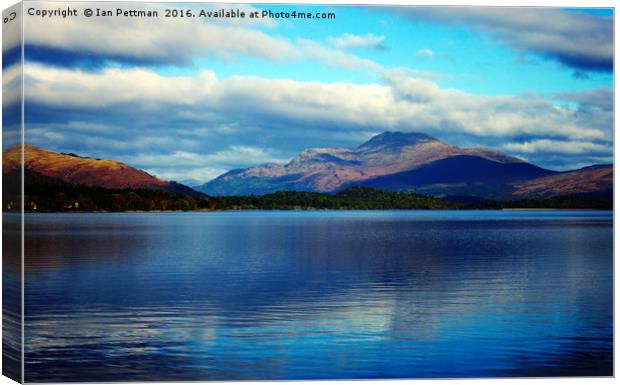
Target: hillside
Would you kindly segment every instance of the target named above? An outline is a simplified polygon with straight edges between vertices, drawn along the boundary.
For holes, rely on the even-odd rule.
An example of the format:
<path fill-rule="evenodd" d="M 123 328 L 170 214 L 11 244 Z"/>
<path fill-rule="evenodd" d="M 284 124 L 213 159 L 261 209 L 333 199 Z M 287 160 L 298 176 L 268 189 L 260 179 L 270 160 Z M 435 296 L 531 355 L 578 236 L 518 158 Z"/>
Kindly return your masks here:
<path fill-rule="evenodd" d="M 57 153 L 26 144 L 24 148 L 24 162 L 25 170 L 41 176 L 58 179 L 70 184 L 105 187 L 111 189 L 143 189 L 160 190 L 192 196 L 205 196 L 186 186 L 176 183 L 161 180 L 143 171 L 118 161 L 97 159 L 70 154 Z M 20 168 L 20 148 L 15 146 L 3 151 L 2 162 L 3 175 Z"/>
<path fill-rule="evenodd" d="M 553 175 L 557 173 L 524 162 L 512 163 L 503 163 L 469 155 L 458 155 L 425 164 L 412 170 L 374 178 L 361 182 L 361 185 L 395 191 L 420 190 L 433 195 L 456 195 L 460 194 L 491 198 L 508 198 L 513 188 L 509 183 L 520 180 L 526 180 L 542 176 Z"/>
<path fill-rule="evenodd" d="M 547 197 L 568 194 L 576 194 L 600 192 L 605 192 L 613 190 L 613 165 L 594 165 L 577 170 L 533 179 L 515 184 L 515 190 L 513 195 L 519 197 L 530 196 Z"/>

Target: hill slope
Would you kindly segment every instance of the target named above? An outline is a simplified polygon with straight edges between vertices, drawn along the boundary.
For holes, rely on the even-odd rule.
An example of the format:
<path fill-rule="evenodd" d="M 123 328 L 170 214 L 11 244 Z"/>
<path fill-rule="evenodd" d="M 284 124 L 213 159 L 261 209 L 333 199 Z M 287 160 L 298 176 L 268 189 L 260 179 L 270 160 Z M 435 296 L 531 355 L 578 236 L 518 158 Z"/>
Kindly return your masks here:
<path fill-rule="evenodd" d="M 525 162 L 513 163 L 503 163 L 471 155 L 458 155 L 425 164 L 415 169 L 370 179 L 362 182 L 361 185 L 393 191 L 417 190 L 435 195 L 469 195 L 494 199 L 503 199 L 508 198 L 513 190 L 511 183 L 549 175 L 553 175 L 557 173 Z"/>
<path fill-rule="evenodd" d="M 515 184 L 515 190 L 513 195 L 520 197 L 529 196 L 547 197 L 568 194 L 577 194 L 603 192 L 608 192 L 613 190 L 613 165 L 595 165 L 576 170 L 533 179 Z"/>
<path fill-rule="evenodd" d="M 25 171 L 46 177 L 58 179 L 71 184 L 105 187 L 111 189 L 140 189 L 161 190 L 191 196 L 203 196 L 205 195 L 181 184 L 161 180 L 143 171 L 114 160 L 105 160 L 82 157 L 72 154 L 58 153 L 46 150 L 30 145 L 24 145 L 24 161 Z M 3 174 L 7 174 L 19 168 L 20 162 L 20 149 L 17 145 L 3 151 L 2 162 Z"/>

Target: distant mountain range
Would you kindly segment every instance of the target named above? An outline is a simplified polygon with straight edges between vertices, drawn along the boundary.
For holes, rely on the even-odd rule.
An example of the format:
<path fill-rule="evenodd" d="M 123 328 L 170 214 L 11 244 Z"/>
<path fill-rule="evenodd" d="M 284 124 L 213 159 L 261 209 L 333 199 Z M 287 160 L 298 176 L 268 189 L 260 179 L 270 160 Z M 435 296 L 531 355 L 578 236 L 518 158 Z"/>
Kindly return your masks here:
<path fill-rule="evenodd" d="M 194 189 L 213 196 L 248 195 L 261 195 L 283 190 L 326 192 L 337 192 L 352 186 L 364 186 L 391 191 L 406 191 L 441 196 L 469 196 L 487 199 L 504 200 L 534 197 L 547 197 L 566 194 L 607 192 L 613 189 L 613 165 L 598 165 L 568 172 L 559 172 L 545 169 L 495 150 L 483 148 L 459 148 L 422 133 L 385 132 L 374 137 L 354 149 L 338 148 L 309 148 L 285 165 L 270 163 L 244 169 L 232 170 Z"/>
<path fill-rule="evenodd" d="M 230 171 L 202 185 L 191 188 L 182 184 L 161 180 L 144 171 L 114 160 L 106 160 L 84 157 L 71 153 L 57 153 L 29 145 L 24 146 L 25 176 L 34 183 L 58 181 L 73 186 L 93 186 L 117 190 L 127 189 L 160 191 L 203 200 L 209 196 L 227 196 L 260 195 L 283 191 L 334 193 L 354 187 L 365 187 L 394 192 L 410 192 L 467 202 L 473 199 L 510 201 L 527 198 L 544 198 L 580 194 L 609 194 L 613 189 L 613 165 L 595 165 L 578 170 L 561 172 L 545 169 L 495 150 L 480 148 L 461 148 L 453 146 L 425 134 L 415 133 L 385 132 L 353 149 L 339 148 L 311 148 L 304 151 L 285 165 L 270 163 L 244 169 Z M 19 173 L 20 153 L 18 146 L 3 151 L 3 175 Z"/>

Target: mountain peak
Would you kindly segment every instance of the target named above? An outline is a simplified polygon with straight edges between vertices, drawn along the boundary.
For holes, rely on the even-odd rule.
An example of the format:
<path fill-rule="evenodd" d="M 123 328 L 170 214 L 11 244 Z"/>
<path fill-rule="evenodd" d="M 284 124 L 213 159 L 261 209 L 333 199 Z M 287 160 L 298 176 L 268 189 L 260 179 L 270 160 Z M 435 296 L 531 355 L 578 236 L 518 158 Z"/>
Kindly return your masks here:
<path fill-rule="evenodd" d="M 359 148 L 364 148 L 391 145 L 397 145 L 397 146 L 418 144 L 419 143 L 433 141 L 437 141 L 437 139 L 426 134 L 422 133 L 408 133 L 387 131 L 373 137 L 369 140 L 358 147 Z"/>

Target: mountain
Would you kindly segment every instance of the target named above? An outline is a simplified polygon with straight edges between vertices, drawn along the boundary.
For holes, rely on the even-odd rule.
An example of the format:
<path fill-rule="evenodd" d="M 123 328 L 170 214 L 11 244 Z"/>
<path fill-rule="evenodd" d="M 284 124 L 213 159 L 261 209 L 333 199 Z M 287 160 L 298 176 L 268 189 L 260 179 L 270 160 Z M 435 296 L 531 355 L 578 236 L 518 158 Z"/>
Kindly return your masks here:
<path fill-rule="evenodd" d="M 102 187 L 110 189 L 136 189 L 159 190 L 195 197 L 201 197 L 205 195 L 181 184 L 161 180 L 143 171 L 114 160 L 105 160 L 79 156 L 72 153 L 58 153 L 46 150 L 30 145 L 24 145 L 24 164 L 27 175 L 38 175 L 48 178 L 57 179 L 70 184 Z M 21 152 L 19 146 L 14 146 L 4 151 L 2 158 L 3 162 L 2 167 L 3 174 L 7 174 L 19 169 Z"/>
<path fill-rule="evenodd" d="M 310 148 L 302 152 L 285 165 L 270 163 L 244 169 L 231 170 L 195 189 L 214 196 L 247 195 L 262 195 L 280 191 L 336 192 L 355 186 L 363 186 L 392 191 L 406 191 L 443 197 L 478 198 L 489 200 L 503 200 L 524 199 L 576 194 L 608 192 L 613 189 L 613 165 L 594 166 L 575 171 L 561 172 L 545 169 L 495 150 L 483 148 L 459 148 L 422 133 L 385 132 L 373 137 L 356 148 Z"/>
<path fill-rule="evenodd" d="M 514 184 L 515 190 L 512 195 L 519 197 L 528 196 L 548 197 L 569 194 L 586 194 L 606 192 L 611 192 L 613 188 L 613 165 L 594 165 L 581 169 L 538 178 L 533 179 Z"/>
<path fill-rule="evenodd" d="M 192 187 L 193 186 L 200 185 L 201 183 L 201 182 L 195 179 L 182 179 L 177 182 L 183 185 Z"/>
<path fill-rule="evenodd" d="M 408 134 L 388 132 L 374 137 L 356 148 L 312 148 L 304 151 L 285 165 L 271 163 L 245 169 L 231 170 L 201 187 L 214 195 L 225 195 L 229 198 L 212 198 L 185 185 L 162 180 L 121 162 L 84 157 L 71 153 L 57 153 L 29 145 L 24 146 L 24 185 L 26 189 L 25 209 L 35 211 L 96 211 L 225 209 L 231 207 L 262 207 L 361 208 L 380 207 L 403 208 L 423 202 L 434 207 L 449 205 L 468 208 L 536 207 L 591 208 L 607 208 L 613 205 L 613 165 L 596 165 L 572 171 L 560 172 L 545 169 L 499 152 L 483 148 L 465 149 L 452 146 L 424 134 Z M 8 210 L 18 209 L 21 195 L 20 148 L 14 147 L 3 152 L 3 207 Z M 446 199 L 435 202 L 429 196 Z M 273 193 L 288 190 L 286 194 Z"/>
<path fill-rule="evenodd" d="M 492 199 L 509 199 L 514 189 L 510 183 L 557 174 L 556 173 L 525 162 L 517 162 L 503 163 L 472 155 L 456 155 L 450 157 L 427 163 L 411 170 L 373 178 L 359 183 L 360 185 L 394 191 L 418 190 L 418 192 L 441 196 L 450 195 L 456 195 L 473 196 Z"/>
<path fill-rule="evenodd" d="M 491 188 L 489 196 L 497 195 L 497 188 L 488 185 L 492 183 L 507 183 L 555 174 L 554 170 L 546 170 L 495 150 L 480 148 L 459 148 L 422 133 L 383 132 L 354 149 L 340 148 L 311 148 L 304 151 L 285 165 L 265 164 L 245 169 L 233 170 L 195 188 L 210 195 L 232 195 L 265 194 L 281 190 L 335 192 L 351 186 L 362 185 L 394 191 L 413 190 L 436 193 L 432 186 L 438 185 L 456 187 L 455 193 L 468 193 L 473 183 L 476 191 Z M 502 195 L 509 194 L 513 188 L 509 185 L 500 189 Z"/>

